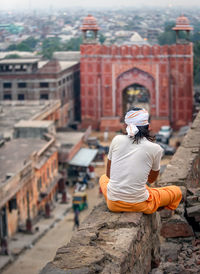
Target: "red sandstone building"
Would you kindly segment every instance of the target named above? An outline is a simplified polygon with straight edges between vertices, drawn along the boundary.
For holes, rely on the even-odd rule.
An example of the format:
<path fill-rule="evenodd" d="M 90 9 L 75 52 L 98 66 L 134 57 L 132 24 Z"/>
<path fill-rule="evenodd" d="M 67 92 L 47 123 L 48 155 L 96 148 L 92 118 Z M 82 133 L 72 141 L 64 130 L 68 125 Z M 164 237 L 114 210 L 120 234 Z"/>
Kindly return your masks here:
<path fill-rule="evenodd" d="M 93 128 L 104 130 L 104 129 L 119 130 L 124 112 L 132 105 L 144 105 L 149 107 L 152 128 L 156 131 L 163 125 L 171 125 L 174 129 L 187 124 L 192 121 L 193 95 L 193 44 L 185 40 L 183 41 L 179 39 L 179 32 L 184 31 L 188 32 L 192 29 L 187 18 L 183 16 L 177 18 L 175 30 L 177 34 L 177 39 L 176 44 L 163 46 L 155 45 L 151 46 L 145 45 L 139 46 L 135 45 L 129 46 L 124 45 L 122 46 L 113 45 L 109 46 L 99 44 L 97 38 L 97 33 L 99 29 L 96 19 L 90 15 L 83 20 L 82 30 L 84 38 L 81 48 L 81 108 L 82 126 L 85 127 L 92 124 Z"/>

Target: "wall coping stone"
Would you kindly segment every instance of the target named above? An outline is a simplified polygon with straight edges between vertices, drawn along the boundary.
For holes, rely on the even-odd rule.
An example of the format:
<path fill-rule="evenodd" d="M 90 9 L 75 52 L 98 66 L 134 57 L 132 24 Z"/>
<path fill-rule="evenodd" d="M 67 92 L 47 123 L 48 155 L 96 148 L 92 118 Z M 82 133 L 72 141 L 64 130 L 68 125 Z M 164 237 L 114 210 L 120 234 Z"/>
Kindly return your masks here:
<path fill-rule="evenodd" d="M 152 260 L 154 263 L 159 261 L 159 247 L 160 217 L 158 212 L 151 215 L 145 215 L 141 213 L 113 213 L 108 210 L 105 201 L 96 206 L 87 219 L 82 223 L 80 227 L 73 235 L 70 242 L 65 246 L 58 249 L 54 260 L 46 265 L 40 273 L 41 274 L 48 274 L 52 273 L 56 274 L 101 273 L 122 273 L 133 273 L 133 269 L 143 273 L 147 273 L 150 272 Z"/>

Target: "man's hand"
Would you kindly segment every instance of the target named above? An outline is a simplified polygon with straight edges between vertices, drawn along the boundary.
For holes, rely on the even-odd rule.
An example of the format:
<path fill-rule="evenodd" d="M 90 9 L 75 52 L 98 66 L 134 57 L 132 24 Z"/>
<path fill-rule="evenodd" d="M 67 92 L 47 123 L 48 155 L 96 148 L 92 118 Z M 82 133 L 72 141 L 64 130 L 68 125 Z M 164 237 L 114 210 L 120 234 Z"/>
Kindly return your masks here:
<path fill-rule="evenodd" d="M 110 171 L 111 163 L 111 159 L 110 161 L 108 158 L 107 163 L 106 175 L 110 180 Z"/>
<path fill-rule="evenodd" d="M 159 174 L 159 170 L 157 171 L 151 170 L 148 177 L 148 182 L 151 184 L 156 181 L 157 178 Z"/>

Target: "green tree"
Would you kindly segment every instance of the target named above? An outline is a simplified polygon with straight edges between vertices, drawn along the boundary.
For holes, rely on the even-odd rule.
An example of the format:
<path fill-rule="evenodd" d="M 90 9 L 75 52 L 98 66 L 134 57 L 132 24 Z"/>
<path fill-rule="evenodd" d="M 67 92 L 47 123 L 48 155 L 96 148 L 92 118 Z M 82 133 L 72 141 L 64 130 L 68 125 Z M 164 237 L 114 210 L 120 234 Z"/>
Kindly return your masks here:
<path fill-rule="evenodd" d="M 38 40 L 33 37 L 31 37 L 27 38 L 27 39 L 23 41 L 30 49 L 34 51 L 36 46 L 38 42 Z"/>
<path fill-rule="evenodd" d="M 42 46 L 42 53 L 43 57 L 47 58 L 48 59 L 52 59 L 53 53 L 53 52 L 57 51 L 61 51 L 63 50 L 63 46 L 60 40 L 60 38 L 54 37 L 50 37 L 52 38 L 47 38 L 43 41 Z"/>
<path fill-rule="evenodd" d="M 17 45 L 16 44 L 12 44 L 8 46 L 6 50 L 7 51 L 13 51 L 17 50 Z"/>
<path fill-rule="evenodd" d="M 17 45 L 17 50 L 20 51 L 27 51 L 31 52 L 32 50 L 28 44 L 26 42 L 22 41 L 21 43 Z"/>
<path fill-rule="evenodd" d="M 72 38 L 63 45 L 63 50 L 70 51 L 78 51 L 80 50 L 80 46 L 82 43 L 82 36 L 80 36 L 76 38 Z"/>
<path fill-rule="evenodd" d="M 195 42 L 194 41 L 194 46 L 193 50 L 194 54 L 194 63 L 193 61 L 194 69 L 194 83 L 195 85 L 199 85 L 200 83 L 200 40 Z"/>
<path fill-rule="evenodd" d="M 10 55 L 6 55 L 5 58 L 6 59 L 16 59 L 21 57 L 17 54 L 8 54 Z"/>
<path fill-rule="evenodd" d="M 101 32 L 99 35 L 99 40 L 102 45 L 106 39 L 106 38 Z"/>
<path fill-rule="evenodd" d="M 158 41 L 160 45 L 162 45 L 169 44 L 167 45 L 174 44 L 176 41 L 176 36 L 175 31 L 172 30 L 173 26 L 174 28 L 175 22 L 166 22 L 165 24 L 165 28 L 164 32 L 161 33 L 158 37 Z"/>
<path fill-rule="evenodd" d="M 6 50 L 8 51 L 12 51 L 16 50 L 19 51 L 34 51 L 36 46 L 38 42 L 38 40 L 32 37 L 30 37 L 18 44 L 13 44 L 9 46 Z"/>

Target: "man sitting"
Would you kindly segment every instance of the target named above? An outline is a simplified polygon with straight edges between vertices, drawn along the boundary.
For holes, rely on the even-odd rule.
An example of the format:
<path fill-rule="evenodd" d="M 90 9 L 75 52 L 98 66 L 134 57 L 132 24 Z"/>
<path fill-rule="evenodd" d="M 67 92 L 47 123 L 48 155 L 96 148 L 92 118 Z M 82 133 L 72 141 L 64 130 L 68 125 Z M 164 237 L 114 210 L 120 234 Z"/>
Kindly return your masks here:
<path fill-rule="evenodd" d="M 154 138 L 150 135 L 148 122 L 149 116 L 146 110 L 139 108 L 132 108 L 125 116 L 125 120 L 127 135 L 118 135 L 114 137 L 111 143 L 108 156 L 107 169 L 106 174 L 102 175 L 100 179 L 100 186 L 107 203 L 109 209 L 114 212 L 143 212 L 147 214 L 153 214 L 158 208 L 163 207 L 172 210 L 177 208 L 182 198 L 182 194 L 180 188 L 175 185 L 158 188 L 151 188 L 147 186 L 147 182 L 151 184 L 157 179 L 160 168 L 160 162 L 163 151 L 159 145 L 153 142 Z"/>

